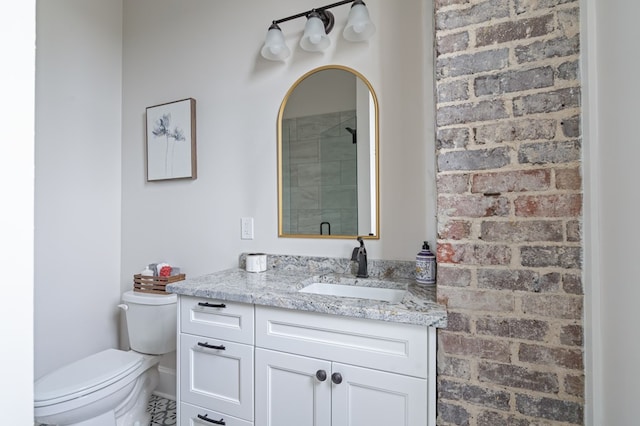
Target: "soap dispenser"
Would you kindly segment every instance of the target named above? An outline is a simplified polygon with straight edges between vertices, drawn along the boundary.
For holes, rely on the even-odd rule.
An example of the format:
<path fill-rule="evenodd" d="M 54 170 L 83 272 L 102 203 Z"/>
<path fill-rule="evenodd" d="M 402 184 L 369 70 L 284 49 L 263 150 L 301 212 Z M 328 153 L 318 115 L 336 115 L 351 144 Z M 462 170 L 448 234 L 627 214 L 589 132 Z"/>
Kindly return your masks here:
<path fill-rule="evenodd" d="M 421 251 L 416 255 L 416 267 L 415 276 L 418 284 L 427 285 L 434 285 L 436 281 L 436 257 L 430 250 L 428 242 L 424 241 Z"/>

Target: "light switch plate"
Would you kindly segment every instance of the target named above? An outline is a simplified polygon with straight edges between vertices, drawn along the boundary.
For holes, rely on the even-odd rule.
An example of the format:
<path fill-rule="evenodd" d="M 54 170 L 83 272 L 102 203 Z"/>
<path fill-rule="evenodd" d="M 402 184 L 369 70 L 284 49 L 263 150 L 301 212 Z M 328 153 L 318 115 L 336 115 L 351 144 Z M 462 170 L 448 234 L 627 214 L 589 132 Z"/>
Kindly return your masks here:
<path fill-rule="evenodd" d="M 251 217 L 242 217 L 241 220 L 241 239 L 250 240 L 254 239 L 254 227 L 253 218 Z"/>

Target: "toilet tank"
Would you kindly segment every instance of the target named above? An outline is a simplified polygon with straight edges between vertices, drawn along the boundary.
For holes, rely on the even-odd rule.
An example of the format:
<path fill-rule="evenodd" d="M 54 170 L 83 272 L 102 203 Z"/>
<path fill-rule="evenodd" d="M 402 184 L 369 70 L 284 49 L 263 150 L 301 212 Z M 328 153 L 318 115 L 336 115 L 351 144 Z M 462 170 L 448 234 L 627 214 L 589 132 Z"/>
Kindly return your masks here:
<path fill-rule="evenodd" d="M 155 294 L 127 291 L 122 296 L 130 345 L 131 349 L 137 352 L 148 354 L 159 355 L 175 351 L 177 334 L 176 335 L 177 295 L 173 294 Z"/>

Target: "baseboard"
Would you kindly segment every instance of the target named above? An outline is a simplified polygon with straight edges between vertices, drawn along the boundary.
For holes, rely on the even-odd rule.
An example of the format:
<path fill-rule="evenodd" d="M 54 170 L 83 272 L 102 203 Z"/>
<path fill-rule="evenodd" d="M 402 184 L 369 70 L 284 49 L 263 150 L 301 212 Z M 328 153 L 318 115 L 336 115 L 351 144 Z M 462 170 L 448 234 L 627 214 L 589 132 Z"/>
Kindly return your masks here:
<path fill-rule="evenodd" d="M 158 366 L 159 376 L 159 382 L 158 386 L 154 392 L 156 395 L 173 400 L 177 399 L 176 398 L 176 382 L 177 378 L 175 369 L 160 365 Z"/>

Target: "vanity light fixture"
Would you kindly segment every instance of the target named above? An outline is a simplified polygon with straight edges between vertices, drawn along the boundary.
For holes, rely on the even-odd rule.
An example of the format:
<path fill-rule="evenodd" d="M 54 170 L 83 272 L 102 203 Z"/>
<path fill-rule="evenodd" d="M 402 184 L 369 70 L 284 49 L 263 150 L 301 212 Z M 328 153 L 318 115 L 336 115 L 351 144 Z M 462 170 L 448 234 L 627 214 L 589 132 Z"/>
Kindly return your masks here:
<path fill-rule="evenodd" d="M 344 38 L 349 41 L 356 42 L 368 40 L 375 32 L 375 26 L 370 19 L 365 3 L 361 0 L 345 0 L 318 8 L 273 21 L 267 33 L 265 43 L 260 54 L 266 59 L 274 61 L 281 61 L 287 58 L 291 53 L 285 42 L 284 36 L 278 24 L 301 17 L 307 17 L 307 22 L 300 43 L 301 48 L 306 51 L 313 52 L 323 51 L 330 46 L 331 41 L 328 35 L 333 28 L 335 19 L 333 14 L 328 9 L 348 3 L 352 3 L 347 22 L 343 32 Z"/>

